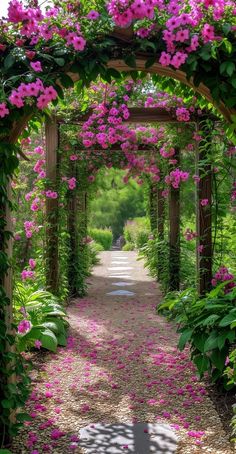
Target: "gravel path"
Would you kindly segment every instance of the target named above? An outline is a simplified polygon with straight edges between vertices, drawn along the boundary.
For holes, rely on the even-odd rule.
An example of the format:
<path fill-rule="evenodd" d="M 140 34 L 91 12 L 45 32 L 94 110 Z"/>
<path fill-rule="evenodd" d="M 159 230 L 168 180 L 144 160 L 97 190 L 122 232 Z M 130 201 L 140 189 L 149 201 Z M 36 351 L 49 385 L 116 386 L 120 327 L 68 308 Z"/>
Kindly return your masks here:
<path fill-rule="evenodd" d="M 33 378 L 33 391 L 28 404 L 34 422 L 28 423 L 14 442 L 12 450 L 14 454 L 32 453 L 39 454 L 46 452 L 84 454 L 83 449 L 79 445 L 79 430 L 86 425 L 99 423 L 132 422 L 169 423 L 178 436 L 178 454 L 199 453 L 225 454 L 232 453 L 230 446 L 218 415 L 203 384 L 197 380 L 195 366 L 190 362 L 188 351 L 180 352 L 176 349 L 177 339 L 174 327 L 163 318 L 156 315 L 155 307 L 161 296 L 158 286 L 147 274 L 141 261 L 136 261 L 136 253 L 113 251 L 101 253 L 101 264 L 96 267 L 93 275 L 89 280 L 89 292 L 87 298 L 72 301 L 68 311 L 71 326 L 66 350 L 61 348 L 56 355 L 46 354 L 37 356 Z M 126 290 L 135 294 L 118 296 L 106 294 L 118 290 Z M 120 282 L 127 282 L 131 285 L 113 285 Z"/>

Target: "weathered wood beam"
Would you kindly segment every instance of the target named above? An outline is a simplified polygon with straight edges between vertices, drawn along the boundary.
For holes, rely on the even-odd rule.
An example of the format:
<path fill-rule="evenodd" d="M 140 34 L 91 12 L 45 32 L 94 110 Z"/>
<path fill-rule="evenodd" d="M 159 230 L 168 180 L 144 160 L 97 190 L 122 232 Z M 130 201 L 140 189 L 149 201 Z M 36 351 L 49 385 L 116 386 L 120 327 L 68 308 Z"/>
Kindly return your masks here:
<path fill-rule="evenodd" d="M 176 117 L 174 110 L 169 112 L 163 108 L 149 108 L 129 107 L 129 111 L 130 115 L 128 119 L 124 119 L 124 122 L 131 123 L 179 123 Z M 68 122 L 68 124 L 78 124 L 86 122 L 93 113 L 93 109 L 89 109 L 84 115 L 78 115 L 74 114 L 68 121 L 63 118 L 59 117 L 58 120 L 59 123 L 64 124 Z"/>
<path fill-rule="evenodd" d="M 57 295 L 59 283 L 59 263 L 58 218 L 58 199 L 46 198 L 46 245 L 47 249 L 46 254 L 46 277 L 47 289 Z M 49 185 L 48 189 L 57 190 L 58 174 L 58 157 L 59 135 L 59 130 L 56 117 L 54 116 L 46 120 L 45 127 L 46 149 L 46 177 L 49 181 Z"/>

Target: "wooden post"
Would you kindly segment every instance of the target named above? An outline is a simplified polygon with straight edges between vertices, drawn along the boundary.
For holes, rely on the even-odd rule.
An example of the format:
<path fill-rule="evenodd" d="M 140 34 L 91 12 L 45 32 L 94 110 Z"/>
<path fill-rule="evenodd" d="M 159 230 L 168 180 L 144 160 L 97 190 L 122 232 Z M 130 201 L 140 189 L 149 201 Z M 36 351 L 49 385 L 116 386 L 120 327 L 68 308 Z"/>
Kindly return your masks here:
<path fill-rule="evenodd" d="M 165 215 L 165 200 L 163 196 L 162 195 L 162 190 L 164 189 L 159 187 L 157 193 L 157 233 L 159 242 L 161 243 L 158 249 L 157 273 L 158 280 L 159 280 L 163 279 L 162 278 L 164 267 L 164 257 L 165 253 L 163 249 L 164 247 L 164 237 Z"/>
<path fill-rule="evenodd" d="M 87 234 L 87 192 L 81 188 L 70 191 L 68 199 L 68 230 L 70 238 L 69 241 L 69 251 L 68 274 L 68 281 L 69 293 L 71 297 L 85 296 L 86 291 L 86 285 L 85 280 L 88 275 L 88 257 L 86 253 L 87 245 L 85 241 Z"/>
<path fill-rule="evenodd" d="M 58 230 L 58 198 L 54 199 L 46 198 L 46 236 L 47 258 L 47 266 L 46 277 L 47 289 L 57 295 L 59 282 L 59 265 Z M 59 132 L 56 117 L 51 118 L 46 120 L 45 126 L 46 146 L 46 176 L 49 181 L 48 185 L 48 189 L 56 190 L 58 181 L 58 154 L 57 152 L 59 144 Z"/>
<path fill-rule="evenodd" d="M 204 296 L 205 293 L 210 290 L 211 286 L 212 272 L 212 211 L 211 207 L 212 201 L 212 168 L 209 154 L 211 145 L 209 138 L 210 130 L 204 130 L 205 136 L 199 145 L 199 149 L 197 153 L 198 173 L 200 180 L 197 185 L 197 199 L 196 228 L 198 237 L 197 238 L 197 273 L 198 291 L 200 296 Z M 207 201 L 205 207 L 203 201 Z"/>
<path fill-rule="evenodd" d="M 169 289 L 172 291 L 178 291 L 180 287 L 180 188 L 174 188 L 171 186 L 169 198 Z M 180 161 L 180 150 L 176 148 L 175 158 L 179 164 Z"/>

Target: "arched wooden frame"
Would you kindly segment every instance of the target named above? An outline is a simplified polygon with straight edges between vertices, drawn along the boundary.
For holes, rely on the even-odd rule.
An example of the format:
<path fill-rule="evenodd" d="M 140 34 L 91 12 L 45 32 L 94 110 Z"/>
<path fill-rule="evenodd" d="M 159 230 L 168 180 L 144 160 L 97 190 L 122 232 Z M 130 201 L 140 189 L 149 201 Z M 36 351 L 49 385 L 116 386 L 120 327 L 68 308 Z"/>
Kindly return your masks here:
<path fill-rule="evenodd" d="M 148 74 L 157 74 L 164 77 L 169 77 L 179 81 L 192 89 L 201 95 L 216 107 L 218 111 L 222 114 L 227 123 L 232 123 L 231 115 L 236 115 L 236 109 L 230 109 L 221 101 L 218 105 L 214 100 L 209 89 L 204 84 L 200 84 L 198 87 L 194 86 L 193 82 L 187 79 L 186 74 L 182 71 L 173 69 L 169 67 L 164 67 L 159 63 L 157 62 L 147 69 L 145 66 L 148 56 L 138 54 L 136 58 L 136 67 L 134 68 L 130 67 L 121 59 L 110 60 L 107 65 L 109 68 L 113 68 L 121 72 L 129 72 L 135 69 L 135 70 L 142 71 Z M 32 115 L 23 116 L 21 120 L 14 124 L 9 139 L 9 143 L 15 143 L 30 119 L 33 115 L 33 112 Z M 5 287 L 7 295 L 11 298 L 12 291 L 11 284 L 10 272 L 5 280 Z M 74 82 L 79 81 L 79 75 L 71 72 L 67 71 L 68 75 L 72 78 Z M 118 37 L 122 39 L 125 38 L 125 31 L 122 31 Z M 8 227 L 10 224 L 9 215 L 7 212 L 7 219 Z"/>

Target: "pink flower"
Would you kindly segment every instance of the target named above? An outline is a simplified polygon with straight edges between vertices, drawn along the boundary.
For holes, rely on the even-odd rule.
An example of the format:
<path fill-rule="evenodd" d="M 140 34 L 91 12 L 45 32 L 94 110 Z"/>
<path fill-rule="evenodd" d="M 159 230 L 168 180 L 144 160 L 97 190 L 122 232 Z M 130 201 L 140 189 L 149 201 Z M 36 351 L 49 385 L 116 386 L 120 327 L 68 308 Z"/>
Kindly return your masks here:
<path fill-rule="evenodd" d="M 202 206 L 207 206 L 209 202 L 209 200 L 207 199 L 201 199 L 201 203 L 200 201 L 201 205 Z"/>
<path fill-rule="evenodd" d="M 188 56 L 186 53 L 178 51 L 172 58 L 171 61 L 172 66 L 173 66 L 178 69 L 181 65 L 185 63 Z"/>
<path fill-rule="evenodd" d="M 34 269 L 36 265 L 36 261 L 34 259 L 30 258 L 29 261 L 29 265 L 31 269 Z"/>
<path fill-rule="evenodd" d="M 0 117 L 3 118 L 7 115 L 9 115 L 9 110 L 6 106 L 6 103 L 0 103 Z"/>
<path fill-rule="evenodd" d="M 75 155 L 71 155 L 70 158 L 71 161 L 76 161 L 78 159 L 77 155 L 73 154 Z"/>
<path fill-rule="evenodd" d="M 58 429 L 53 429 L 51 433 L 51 438 L 52 440 L 56 440 L 64 436 L 65 435 L 64 432 L 63 432 Z"/>
<path fill-rule="evenodd" d="M 22 280 L 31 279 L 32 279 L 36 276 L 35 275 L 34 271 L 28 270 L 23 270 L 21 274 L 21 276 Z"/>
<path fill-rule="evenodd" d="M 91 20 L 97 20 L 100 16 L 100 15 L 97 11 L 93 10 L 92 10 L 87 14 L 87 18 Z"/>
<path fill-rule="evenodd" d="M 162 66 L 169 66 L 171 62 L 171 55 L 165 52 L 162 52 L 159 61 Z"/>
<path fill-rule="evenodd" d="M 9 102 L 13 105 L 14 105 L 19 108 L 24 106 L 24 103 L 21 96 L 20 95 L 16 90 L 13 90 L 9 98 Z"/>
<path fill-rule="evenodd" d="M 41 341 L 37 340 L 35 340 L 35 344 L 34 342 L 35 348 L 40 349 L 42 345 Z"/>
<path fill-rule="evenodd" d="M 23 319 L 25 320 L 22 320 L 19 324 L 17 328 L 18 329 L 18 333 L 23 334 L 27 332 L 31 329 L 31 322 L 27 320 Z"/>
<path fill-rule="evenodd" d="M 42 72 L 42 67 L 40 62 L 38 61 L 34 62 L 30 62 L 30 65 L 32 69 L 36 72 Z"/>

